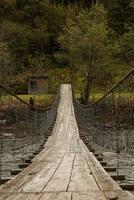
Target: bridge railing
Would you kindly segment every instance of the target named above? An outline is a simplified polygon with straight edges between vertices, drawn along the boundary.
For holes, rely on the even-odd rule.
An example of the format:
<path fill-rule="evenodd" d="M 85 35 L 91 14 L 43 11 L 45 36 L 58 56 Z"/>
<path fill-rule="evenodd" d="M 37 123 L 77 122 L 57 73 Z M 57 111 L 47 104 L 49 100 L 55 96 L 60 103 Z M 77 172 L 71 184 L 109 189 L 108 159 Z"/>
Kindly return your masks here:
<path fill-rule="evenodd" d="M 56 118 L 57 110 L 59 102 L 60 90 L 60 86 L 54 100 L 51 106 L 47 108 L 41 108 L 35 107 L 19 98 L 19 97 L 15 95 L 7 89 L 0 85 L 0 180 L 4 179 L 11 176 L 10 172 L 18 167 L 18 164 L 23 162 L 31 156 L 45 143 L 49 136 L 48 129 Z"/>
<path fill-rule="evenodd" d="M 76 117 L 80 128 L 89 138 L 89 143 L 93 145 L 96 150 L 101 149 L 101 151 L 111 151 L 116 153 L 116 155 L 122 155 L 125 153 L 126 157 L 133 156 L 134 154 L 134 70 L 133 70 L 128 74 L 115 86 L 105 95 L 101 99 L 95 103 L 87 106 L 82 105 L 76 101 L 74 97 L 74 105 Z"/>

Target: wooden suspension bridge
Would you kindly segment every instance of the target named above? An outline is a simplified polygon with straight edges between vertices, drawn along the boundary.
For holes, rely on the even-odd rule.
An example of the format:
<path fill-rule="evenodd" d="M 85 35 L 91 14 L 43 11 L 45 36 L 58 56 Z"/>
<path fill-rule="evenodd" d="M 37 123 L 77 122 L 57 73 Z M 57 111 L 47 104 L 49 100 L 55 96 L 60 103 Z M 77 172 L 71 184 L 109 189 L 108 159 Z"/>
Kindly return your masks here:
<path fill-rule="evenodd" d="M 134 200 L 134 196 L 130 193 L 121 189 L 121 188 L 111 177 L 105 170 L 97 159 L 94 155 L 93 152 L 89 151 L 83 142 L 80 138 L 80 135 L 74 112 L 73 99 L 72 94 L 71 85 L 65 84 L 61 85 L 60 94 L 60 100 L 58 108 L 56 120 L 52 131 L 52 135 L 48 139 L 40 153 L 34 157 L 30 165 L 21 172 L 11 180 L 6 183 L 0 187 L 0 200 Z"/>

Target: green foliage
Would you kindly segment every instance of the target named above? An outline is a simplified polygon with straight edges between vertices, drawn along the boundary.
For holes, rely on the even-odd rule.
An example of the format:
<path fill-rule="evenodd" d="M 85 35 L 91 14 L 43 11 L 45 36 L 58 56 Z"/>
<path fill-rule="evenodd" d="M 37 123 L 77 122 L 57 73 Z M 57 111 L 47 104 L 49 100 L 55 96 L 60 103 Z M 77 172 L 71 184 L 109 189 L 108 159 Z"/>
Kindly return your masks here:
<path fill-rule="evenodd" d="M 16 0 L 16 4 L 17 8 L 21 8 L 20 9 L 25 7 L 29 2 L 29 0 Z"/>
<path fill-rule="evenodd" d="M 132 63 L 133 65 L 134 61 L 134 29 L 131 29 L 128 33 L 124 34 L 122 38 L 120 40 L 121 54 L 120 52 L 121 56 L 121 59 L 125 61 L 127 63 Z"/>
<path fill-rule="evenodd" d="M 7 21 L 5 22 L 4 23 L 4 30 L 6 34 L 6 38 L 8 39 L 8 44 L 10 48 L 11 54 L 13 57 L 16 63 L 18 63 L 20 65 L 27 65 L 28 53 L 28 40 L 30 36 L 30 33 L 26 27 L 22 25 L 8 21 Z"/>
<path fill-rule="evenodd" d="M 110 38 L 111 33 L 107 22 L 107 13 L 102 5 L 96 4 L 89 10 L 82 10 L 76 18 L 75 20 L 69 20 L 66 28 L 64 34 L 60 35 L 59 41 L 63 49 L 64 54 L 68 55 L 68 61 L 72 67 L 73 71 L 76 67 L 80 70 L 83 71 L 85 78 L 83 91 L 82 95 L 83 103 L 87 103 L 91 88 L 95 79 L 98 79 L 98 76 L 106 74 L 106 76 L 104 80 L 106 85 L 107 77 L 112 78 L 112 76 L 108 76 L 111 67 L 116 61 L 115 57 L 118 52 L 119 45 L 115 41 Z"/>
<path fill-rule="evenodd" d="M 0 42 L 0 74 L 3 76 L 0 76 L 0 81 L 1 79 L 5 79 L 5 77 L 11 73 L 11 70 L 9 70 L 9 67 L 11 63 L 11 57 L 9 49 L 8 44 L 3 42 Z"/>
<path fill-rule="evenodd" d="M 0 15 L 1 19 L 0 17 L 1 20 L 3 17 L 10 18 L 12 15 L 15 9 L 15 0 L 1 0 L 0 3 Z"/>
<path fill-rule="evenodd" d="M 131 3 L 132 3 L 132 0 L 109 0 L 108 6 L 107 7 L 108 11 L 108 15 L 109 23 L 110 27 L 118 34 L 116 35 L 122 35 L 128 31 L 130 26 L 134 23 L 134 9 Z"/>
<path fill-rule="evenodd" d="M 74 66 L 78 66 L 87 71 L 88 71 L 89 68 L 90 74 L 91 76 L 95 76 L 99 68 L 99 73 L 102 71 L 103 74 L 105 70 L 105 65 L 107 68 L 109 64 L 111 64 L 113 56 L 113 51 L 115 55 L 118 48 L 118 46 L 115 41 L 110 42 L 109 35 L 109 31 L 107 22 L 106 13 L 103 7 L 97 4 L 91 8 L 88 12 L 88 10 L 84 10 L 80 12 L 79 16 L 77 17 L 75 21 L 68 21 L 67 27 L 65 30 L 65 34 L 60 36 L 59 41 L 61 44 L 63 49 L 67 54 L 71 64 Z"/>
<path fill-rule="evenodd" d="M 57 38 L 61 32 L 66 22 L 66 13 L 63 8 L 59 7 L 54 7 L 48 4 L 47 0 L 37 1 L 36 0 L 26 1 L 25 0 L 21 1 L 18 0 L 14 1 L 2 0 L 4 1 L 0 2 L 2 15 L 1 26 L 4 31 L 4 38 L 6 42 L 9 47 L 10 53 L 16 67 L 16 73 L 20 73 L 23 69 L 34 67 L 35 65 L 31 66 L 33 60 L 38 61 L 39 65 L 43 67 L 45 65 L 41 64 L 43 60 L 49 58 L 53 56 L 53 52 L 56 52 L 59 48 L 57 42 Z M 9 19 L 11 12 L 13 9 L 12 17 Z M 7 16 L 4 14 L 6 12 Z M 10 12 L 7 11 L 10 10 Z M 11 11 L 10 9 L 11 6 Z M 15 21 L 14 19 L 15 16 Z"/>
<path fill-rule="evenodd" d="M 50 0 L 51 4 L 55 5 L 54 6 L 58 5 L 67 6 L 71 4 L 79 6 L 81 8 L 88 8 L 92 6 L 96 1 L 97 0 L 65 0 L 67 1 L 63 0 Z"/>

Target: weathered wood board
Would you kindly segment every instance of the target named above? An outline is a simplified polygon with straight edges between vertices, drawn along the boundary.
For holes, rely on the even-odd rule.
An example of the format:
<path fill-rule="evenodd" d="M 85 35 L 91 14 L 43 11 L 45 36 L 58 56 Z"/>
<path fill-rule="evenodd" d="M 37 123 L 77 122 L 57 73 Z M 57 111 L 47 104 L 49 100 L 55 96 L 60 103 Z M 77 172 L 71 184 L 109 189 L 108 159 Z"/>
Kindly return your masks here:
<path fill-rule="evenodd" d="M 123 200 L 134 200 L 134 196 L 127 192 L 122 190 L 119 186 L 109 175 L 103 168 L 91 152 L 88 151 L 88 150 L 80 138 L 78 129 L 75 117 L 72 98 L 71 86 L 66 84 L 61 86 L 61 97 L 56 122 L 52 134 L 49 138 L 43 149 L 33 160 L 32 164 L 25 169 L 12 180 L 8 182 L 4 185 L 0 187 L 0 200 L 108 200 L 112 199 Z"/>

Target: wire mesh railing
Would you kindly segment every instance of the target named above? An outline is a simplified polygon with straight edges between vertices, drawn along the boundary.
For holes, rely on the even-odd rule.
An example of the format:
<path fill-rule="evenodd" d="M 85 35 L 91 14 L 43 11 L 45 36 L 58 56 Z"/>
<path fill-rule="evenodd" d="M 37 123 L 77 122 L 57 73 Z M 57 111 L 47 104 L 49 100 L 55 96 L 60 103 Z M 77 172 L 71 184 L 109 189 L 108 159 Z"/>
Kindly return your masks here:
<path fill-rule="evenodd" d="M 53 102 L 51 106 L 47 108 L 39 108 L 27 103 L 2 86 L 0 84 L 0 181 L 6 177 L 11 177 L 10 172 L 18 166 L 18 164 L 23 162 L 30 156 L 40 148 L 40 146 L 44 144 L 48 138 L 49 134 L 48 133 L 48 129 L 54 121 L 56 117 L 60 94 L 60 86 L 58 89 L 57 93 Z"/>
<path fill-rule="evenodd" d="M 103 153 L 109 161 L 110 165 L 116 165 L 118 174 L 127 171 L 129 175 L 129 179 L 134 182 L 134 70 L 133 70 L 127 75 L 115 86 L 104 96 L 98 101 L 96 103 L 87 106 L 79 104 L 74 97 L 74 105 L 76 117 L 78 123 L 80 128 L 88 138 L 89 145 L 92 145 L 95 150 L 100 153 Z"/>

